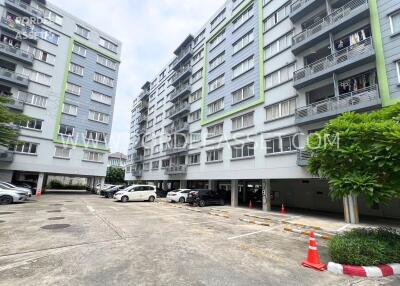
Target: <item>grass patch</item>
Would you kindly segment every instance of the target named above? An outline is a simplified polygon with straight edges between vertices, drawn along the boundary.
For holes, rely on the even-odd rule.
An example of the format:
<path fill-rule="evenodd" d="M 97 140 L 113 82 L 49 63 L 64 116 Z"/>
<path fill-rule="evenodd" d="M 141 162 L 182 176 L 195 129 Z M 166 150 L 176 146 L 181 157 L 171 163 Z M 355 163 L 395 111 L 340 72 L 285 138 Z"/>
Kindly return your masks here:
<path fill-rule="evenodd" d="M 329 242 L 329 254 L 334 262 L 342 264 L 360 266 L 374 266 L 392 263 L 400 263 L 400 234 L 395 229 L 389 228 L 358 228 L 336 236 Z"/>

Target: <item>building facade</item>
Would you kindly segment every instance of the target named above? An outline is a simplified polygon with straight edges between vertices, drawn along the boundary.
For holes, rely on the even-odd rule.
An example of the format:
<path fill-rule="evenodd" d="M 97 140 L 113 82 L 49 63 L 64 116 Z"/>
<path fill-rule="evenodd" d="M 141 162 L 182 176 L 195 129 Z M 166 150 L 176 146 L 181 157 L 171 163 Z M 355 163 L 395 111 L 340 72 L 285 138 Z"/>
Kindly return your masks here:
<path fill-rule="evenodd" d="M 3 180 L 39 180 L 38 186 L 42 186 L 47 175 L 54 175 L 87 177 L 93 185 L 105 177 L 108 158 L 108 142 L 111 129 L 120 60 L 121 43 L 116 39 L 46 1 L 26 0 L 0 0 L 1 21 L 0 26 L 0 85 L 1 93 L 12 98 L 11 108 L 32 118 L 27 124 L 15 124 L 20 131 L 19 139 L 22 143 L 1 151 L 0 166 L 0 175 Z"/>
<path fill-rule="evenodd" d="M 116 153 L 109 154 L 108 159 L 108 167 L 113 167 L 120 168 L 124 169 L 126 165 L 127 157 L 125 154 L 118 152 L 114 152 Z"/>
<path fill-rule="evenodd" d="M 166 188 L 187 187 L 206 187 L 226 191 L 227 200 L 234 206 L 252 204 L 267 210 L 285 203 L 287 207 L 343 213 L 349 222 L 358 222 L 358 214 L 389 217 L 400 217 L 400 202 L 395 200 L 391 206 L 376 206 L 372 209 L 367 208 L 363 198 L 345 198 L 344 202 L 333 202 L 329 197 L 329 188 L 327 182 L 311 176 L 306 170 L 307 154 L 303 150 L 308 136 L 323 127 L 327 121 L 346 111 L 366 112 L 400 102 L 400 79 L 398 42 L 400 5 L 397 1 L 355 0 L 300 0 L 296 1 L 278 0 L 228 0 L 196 34 L 190 35 L 178 46 L 171 61 L 152 81 L 146 82 L 132 109 L 131 132 L 126 179 L 130 181 L 140 180 L 161 184 Z"/>

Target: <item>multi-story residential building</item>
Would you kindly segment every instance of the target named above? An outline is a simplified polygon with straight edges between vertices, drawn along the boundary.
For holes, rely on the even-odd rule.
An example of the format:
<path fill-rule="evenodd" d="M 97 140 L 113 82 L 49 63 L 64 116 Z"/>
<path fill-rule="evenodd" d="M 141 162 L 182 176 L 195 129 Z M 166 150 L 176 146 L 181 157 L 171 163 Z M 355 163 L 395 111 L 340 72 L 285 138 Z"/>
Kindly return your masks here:
<path fill-rule="evenodd" d="M 303 151 L 308 135 L 322 128 L 327 121 L 346 111 L 366 112 L 400 101 L 400 50 L 396 49 L 400 36 L 400 4 L 387 0 L 301 0 L 296 1 L 278 0 L 228 0 L 196 34 L 188 36 L 176 49 L 174 58 L 152 81 L 145 84 L 133 107 L 129 166 L 126 175 L 127 180 L 140 180 L 161 184 L 166 188 L 187 187 L 207 187 L 226 191 L 227 200 L 234 206 L 247 206 L 250 202 L 267 211 L 282 204 L 289 208 L 294 208 L 344 213 L 348 222 L 358 222 L 358 209 L 360 214 L 389 217 L 400 217 L 400 200 L 394 200 L 390 206 L 375 205 L 372 209 L 367 207 L 363 198 L 348 197 L 342 202 L 330 200 L 328 182 L 311 176 L 306 170 L 307 154 Z M 173 136 L 161 136 L 165 133 Z"/>
<path fill-rule="evenodd" d="M 108 157 L 108 167 L 113 167 L 120 168 L 124 169 L 126 165 L 127 157 L 125 154 L 118 152 L 114 152 L 116 153 L 109 154 Z"/>
<path fill-rule="evenodd" d="M 47 175 L 77 176 L 89 178 L 93 185 L 105 177 L 108 157 L 108 142 L 111 128 L 120 59 L 121 43 L 113 37 L 43 0 L 0 0 L 0 92 L 11 96 L 14 103 L 9 107 L 32 118 L 27 124 L 15 123 L 20 130 L 20 135 L 18 139 L 21 143 L 0 152 L 0 175 L 3 180 L 10 181 L 13 177 L 17 180 L 38 180 L 41 187 Z"/>

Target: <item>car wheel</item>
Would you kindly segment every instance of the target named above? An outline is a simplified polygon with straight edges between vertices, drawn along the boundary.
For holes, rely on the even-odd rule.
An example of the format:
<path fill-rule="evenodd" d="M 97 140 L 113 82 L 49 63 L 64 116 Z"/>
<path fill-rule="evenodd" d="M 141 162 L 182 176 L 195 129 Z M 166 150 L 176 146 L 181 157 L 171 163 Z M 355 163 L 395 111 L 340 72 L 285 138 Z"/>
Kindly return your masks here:
<path fill-rule="evenodd" d="M 0 204 L 2 205 L 9 204 L 13 203 L 13 198 L 10 196 L 4 196 L 0 197 Z"/>
<path fill-rule="evenodd" d="M 127 196 L 123 196 L 121 199 L 122 202 L 125 203 L 129 201 L 129 198 Z"/>
<path fill-rule="evenodd" d="M 180 204 L 181 203 L 185 203 L 185 199 L 186 198 L 182 197 L 180 198 L 179 199 Z"/>
<path fill-rule="evenodd" d="M 220 205 L 223 206 L 225 205 L 225 202 L 222 198 L 220 201 Z"/>
<path fill-rule="evenodd" d="M 154 202 L 155 201 L 155 197 L 154 196 L 150 196 L 149 198 L 149 202 Z"/>
<path fill-rule="evenodd" d="M 198 203 L 199 207 L 205 207 L 206 204 L 204 200 L 200 200 Z"/>

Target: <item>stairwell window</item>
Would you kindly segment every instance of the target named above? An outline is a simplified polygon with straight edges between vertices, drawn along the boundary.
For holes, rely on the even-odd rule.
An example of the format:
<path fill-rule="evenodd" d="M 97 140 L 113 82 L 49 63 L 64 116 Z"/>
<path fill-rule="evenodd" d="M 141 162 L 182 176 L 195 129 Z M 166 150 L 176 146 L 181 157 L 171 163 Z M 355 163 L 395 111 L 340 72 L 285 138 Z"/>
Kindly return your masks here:
<path fill-rule="evenodd" d="M 224 109 L 224 98 L 222 98 L 212 103 L 208 104 L 208 115 L 213 114 L 220 111 Z"/>
<path fill-rule="evenodd" d="M 297 99 L 294 98 L 287 100 L 274 104 L 270 106 L 266 107 L 266 120 L 269 121 L 275 120 L 281 118 L 292 115 L 295 113 L 296 107 L 296 100 Z"/>
<path fill-rule="evenodd" d="M 400 12 L 398 12 L 394 14 L 393 13 L 390 17 L 389 15 L 390 21 L 391 33 L 393 34 L 400 33 Z"/>
<path fill-rule="evenodd" d="M 254 56 L 251 56 L 251 57 L 238 64 L 238 65 L 233 68 L 233 79 L 234 79 L 245 73 L 250 70 L 254 68 Z"/>
<path fill-rule="evenodd" d="M 255 88 L 254 83 L 252 83 L 232 93 L 233 101 L 234 105 L 236 103 L 238 103 L 247 99 L 254 96 L 255 94 Z"/>
<path fill-rule="evenodd" d="M 224 74 L 220 76 L 209 83 L 209 92 L 211 92 L 221 87 L 225 84 L 225 76 Z"/>
<path fill-rule="evenodd" d="M 245 128 L 252 127 L 254 124 L 254 112 L 253 112 L 246 114 L 232 119 L 232 129 L 233 131 L 238 130 Z"/>

